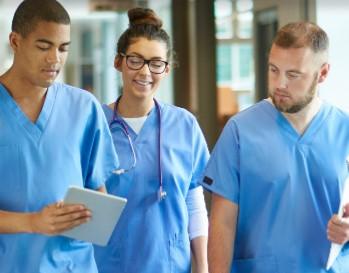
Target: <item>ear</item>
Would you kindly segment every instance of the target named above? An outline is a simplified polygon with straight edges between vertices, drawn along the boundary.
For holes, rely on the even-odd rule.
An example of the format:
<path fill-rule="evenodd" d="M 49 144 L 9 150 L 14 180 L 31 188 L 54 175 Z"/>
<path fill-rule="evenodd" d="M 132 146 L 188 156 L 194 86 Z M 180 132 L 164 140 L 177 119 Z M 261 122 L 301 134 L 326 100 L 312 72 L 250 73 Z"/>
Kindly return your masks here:
<path fill-rule="evenodd" d="M 168 75 L 169 74 L 171 69 L 170 70 L 170 65 L 171 64 L 167 65 L 165 70 L 164 73 L 166 75 Z"/>
<path fill-rule="evenodd" d="M 330 69 L 330 65 L 327 63 L 325 63 L 321 66 L 319 76 L 318 83 L 324 82 L 328 75 Z"/>
<path fill-rule="evenodd" d="M 20 43 L 21 35 L 15 32 L 11 32 L 9 35 L 9 42 L 12 49 L 15 54 L 18 48 Z"/>
<path fill-rule="evenodd" d="M 121 68 L 122 62 L 122 56 L 119 55 L 119 54 L 115 57 L 114 61 L 114 65 L 115 69 L 116 69 L 121 72 L 122 72 Z"/>

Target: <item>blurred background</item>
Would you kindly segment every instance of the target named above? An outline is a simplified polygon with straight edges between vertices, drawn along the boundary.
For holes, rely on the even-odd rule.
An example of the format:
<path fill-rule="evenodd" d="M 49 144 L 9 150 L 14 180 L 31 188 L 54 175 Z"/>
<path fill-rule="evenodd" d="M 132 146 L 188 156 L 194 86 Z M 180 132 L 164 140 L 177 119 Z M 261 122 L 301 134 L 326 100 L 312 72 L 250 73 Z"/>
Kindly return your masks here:
<path fill-rule="evenodd" d="M 331 71 L 328 80 L 320 86 L 321 96 L 332 103 L 349 111 L 349 88 L 346 80 L 349 61 L 349 55 L 346 50 L 349 43 L 349 1 L 343 0 L 169 0 L 60 0 L 72 17 L 72 43 L 67 63 L 58 80 L 83 88 L 91 92 L 103 103 L 111 103 L 118 95 L 122 87 L 120 77 L 113 67 L 117 38 L 128 26 L 127 10 L 137 6 L 153 8 L 163 20 L 165 30 L 170 34 L 179 65 L 162 84 L 156 96 L 161 100 L 186 108 L 197 116 L 210 148 L 212 148 L 220 132 L 228 118 L 267 96 L 267 57 L 271 42 L 278 28 L 291 21 L 306 20 L 318 23 L 330 36 L 330 53 Z M 8 43 L 8 36 L 14 11 L 21 1 L 17 0 L 0 0 L 0 75 L 12 65 L 12 53 Z"/>

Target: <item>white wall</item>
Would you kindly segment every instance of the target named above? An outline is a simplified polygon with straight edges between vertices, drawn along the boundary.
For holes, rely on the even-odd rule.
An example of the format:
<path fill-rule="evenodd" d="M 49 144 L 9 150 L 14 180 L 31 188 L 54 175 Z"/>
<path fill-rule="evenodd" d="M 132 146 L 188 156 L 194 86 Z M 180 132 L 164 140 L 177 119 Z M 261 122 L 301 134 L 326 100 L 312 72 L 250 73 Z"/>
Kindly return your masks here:
<path fill-rule="evenodd" d="M 14 13 L 19 4 L 23 1 L 21 0 L 0 0 L 0 24 L 1 28 L 0 35 L 0 60 L 2 60 L 0 63 L 0 76 L 4 72 L 11 66 L 12 62 L 12 52 L 9 46 L 8 41 L 8 36 L 11 30 L 11 24 Z M 88 0 L 61 0 L 61 2 L 70 14 L 72 17 L 80 13 L 88 13 Z"/>
<path fill-rule="evenodd" d="M 170 0 L 150 0 L 149 3 L 149 8 L 153 9 L 163 21 L 163 27 L 169 35 L 171 38 L 172 36 L 171 29 L 171 10 L 168 8 L 172 5 Z M 173 103 L 174 98 L 173 91 L 173 71 L 171 71 L 169 75 L 163 80 L 162 81 L 160 86 L 159 89 L 156 94 L 156 98 L 164 102 L 171 103 Z M 171 42 L 173 42 L 172 37 L 171 40 Z"/>
<path fill-rule="evenodd" d="M 349 53 L 348 49 L 349 43 L 349 1 L 345 0 L 317 0 L 317 22 L 328 34 L 330 41 L 330 58 L 331 70 L 328 79 L 320 87 L 320 95 L 326 100 L 344 109 L 349 111 Z"/>
<path fill-rule="evenodd" d="M 12 17 L 17 6 L 21 1 L 11 0 L 2 0 L 0 3 L 0 24 L 1 28 L 0 35 L 0 76 L 4 72 L 11 66 L 12 62 L 12 51 L 10 47 L 9 48 L 8 38 L 11 28 Z"/>
<path fill-rule="evenodd" d="M 119 34 L 127 27 L 128 23 L 127 16 L 123 15 L 123 20 L 118 20 L 115 26 L 119 31 L 117 34 L 110 30 L 110 34 L 103 42 L 104 49 L 108 45 L 109 51 L 113 53 L 108 62 L 101 60 L 97 60 L 96 63 L 105 66 L 103 71 L 108 77 L 104 85 L 104 90 L 98 90 L 95 95 L 104 103 L 108 103 L 115 99 L 117 92 L 116 84 L 114 79 L 117 74 L 113 67 L 113 59 L 115 52 L 114 48 Z M 0 75 L 6 71 L 12 64 L 12 52 L 8 44 L 8 36 L 11 30 L 11 23 L 15 10 L 22 0 L 0 0 L 0 24 L 1 28 L 0 35 Z M 72 39 L 77 39 L 78 35 L 74 33 L 79 30 L 79 26 L 83 24 L 90 24 L 92 28 L 100 26 L 95 21 L 107 20 L 110 16 L 104 12 L 91 14 L 89 11 L 89 0 L 60 0 L 60 2 L 66 9 L 70 15 L 72 20 Z M 171 34 L 171 22 L 169 6 L 170 6 L 170 0 L 165 0 L 161 1 L 155 0 L 150 0 L 150 5 L 160 16 L 163 20 L 165 29 Z M 157 93 L 157 97 L 164 102 L 173 103 L 172 78 L 171 74 L 162 83 L 160 88 Z M 79 59 L 78 52 L 74 52 L 73 47 L 73 43 L 79 43 L 79 41 L 74 40 L 72 44 L 72 49 L 65 68 L 71 63 Z M 65 70 L 59 76 L 58 81 L 64 81 Z M 75 81 L 71 84 L 79 86 L 79 82 Z M 106 67 L 111 69 L 106 69 Z"/>

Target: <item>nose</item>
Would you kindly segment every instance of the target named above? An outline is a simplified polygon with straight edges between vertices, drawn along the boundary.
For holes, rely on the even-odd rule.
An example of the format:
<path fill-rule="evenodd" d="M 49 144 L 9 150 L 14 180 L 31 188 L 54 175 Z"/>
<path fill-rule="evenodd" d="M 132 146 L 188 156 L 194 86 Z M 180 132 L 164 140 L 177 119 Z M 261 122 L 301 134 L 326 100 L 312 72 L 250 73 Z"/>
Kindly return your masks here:
<path fill-rule="evenodd" d="M 60 53 L 58 49 L 53 48 L 49 50 L 46 58 L 47 62 L 51 64 L 59 63 L 60 61 Z"/>
<path fill-rule="evenodd" d="M 288 86 L 288 80 L 286 76 L 287 75 L 284 75 L 280 73 L 275 79 L 274 82 L 276 86 L 276 88 L 281 89 L 286 89 Z"/>
<path fill-rule="evenodd" d="M 140 68 L 139 73 L 141 73 L 143 75 L 151 75 L 151 73 L 149 67 L 149 63 L 145 63 L 141 69 Z"/>

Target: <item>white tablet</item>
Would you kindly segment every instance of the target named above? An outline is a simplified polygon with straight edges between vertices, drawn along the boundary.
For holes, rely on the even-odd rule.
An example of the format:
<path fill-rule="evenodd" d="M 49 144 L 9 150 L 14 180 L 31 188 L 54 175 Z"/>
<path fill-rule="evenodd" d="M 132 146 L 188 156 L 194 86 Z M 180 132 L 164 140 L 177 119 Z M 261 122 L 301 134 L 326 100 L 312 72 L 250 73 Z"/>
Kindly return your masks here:
<path fill-rule="evenodd" d="M 69 204 L 83 204 L 91 211 L 92 215 L 91 219 L 89 221 L 63 233 L 62 235 L 76 239 L 91 242 L 103 246 L 107 244 L 115 226 L 126 204 L 127 200 L 113 195 L 102 193 L 97 191 L 84 188 L 80 188 L 75 186 L 70 186 L 64 199 L 64 203 Z"/>

